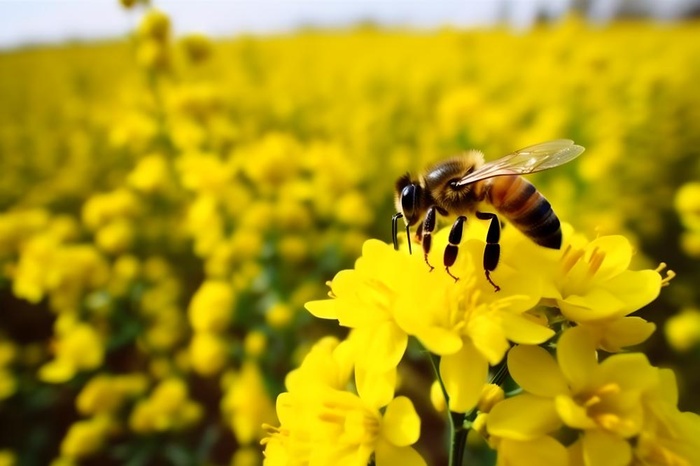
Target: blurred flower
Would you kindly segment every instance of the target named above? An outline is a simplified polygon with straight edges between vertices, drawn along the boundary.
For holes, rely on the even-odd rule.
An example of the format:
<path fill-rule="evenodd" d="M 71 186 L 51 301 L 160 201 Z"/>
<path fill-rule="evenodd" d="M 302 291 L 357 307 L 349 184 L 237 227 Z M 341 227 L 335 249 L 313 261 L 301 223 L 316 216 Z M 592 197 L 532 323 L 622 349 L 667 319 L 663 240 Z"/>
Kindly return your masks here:
<path fill-rule="evenodd" d="M 87 420 L 77 421 L 71 425 L 66 435 L 63 439 L 60 446 L 61 456 L 72 459 L 80 459 L 95 453 L 99 451 L 105 445 L 107 436 L 111 428 L 111 422 L 105 417 L 96 417 Z"/>
<path fill-rule="evenodd" d="M 227 421 L 230 425 L 238 442 L 242 445 L 248 445 L 255 441 L 263 438 L 264 433 L 261 425 L 275 421 L 274 405 L 267 392 L 265 381 L 258 365 L 251 361 L 245 363 L 225 388 L 225 393 L 221 402 L 221 409 Z"/>
<path fill-rule="evenodd" d="M 140 374 L 115 376 L 103 375 L 94 376 L 83 388 L 76 399 L 76 406 L 81 413 L 87 415 L 108 414 L 113 413 L 120 409 L 127 398 L 142 394 L 146 390 L 147 384 L 147 380 L 145 376 Z"/>
<path fill-rule="evenodd" d="M 62 383 L 71 380 L 78 372 L 95 369 L 102 365 L 104 358 L 105 348 L 101 337 L 95 329 L 89 324 L 80 322 L 72 315 L 63 315 L 56 320 L 55 327 L 56 340 L 54 344 L 55 358 L 41 367 L 38 374 L 41 380 L 51 383 Z"/>
<path fill-rule="evenodd" d="M 668 342 L 674 350 L 681 352 L 685 352 L 695 347 L 700 341 L 700 311 L 693 308 L 687 308 L 676 314 L 670 317 L 666 322 L 664 328 L 665 335 Z"/>
<path fill-rule="evenodd" d="M 205 331 L 199 331 L 194 334 L 190 343 L 189 351 L 190 361 L 193 369 L 198 373 L 205 376 L 211 376 L 221 371 L 226 365 L 229 355 L 229 351 L 228 346 L 225 340 L 217 334 Z"/>
<path fill-rule="evenodd" d="M 186 58 L 193 63 L 199 63 L 207 59 L 212 54 L 212 44 L 210 39 L 206 36 L 202 34 L 190 34 L 181 38 L 179 43 L 185 53 Z"/>
<path fill-rule="evenodd" d="M 202 416 L 202 406 L 188 398 L 188 390 L 184 380 L 177 378 L 167 378 L 155 387 L 148 398 L 139 402 L 134 408 L 129 419 L 129 423 L 132 430 L 141 433 L 159 432 L 184 429 L 198 422 Z"/>
<path fill-rule="evenodd" d="M 193 296 L 188 309 L 188 313 L 189 319 L 194 330 L 199 331 L 220 331 L 225 329 L 231 321 L 233 316 L 235 298 L 231 287 L 228 283 L 221 281 L 209 280 L 204 282 Z"/>

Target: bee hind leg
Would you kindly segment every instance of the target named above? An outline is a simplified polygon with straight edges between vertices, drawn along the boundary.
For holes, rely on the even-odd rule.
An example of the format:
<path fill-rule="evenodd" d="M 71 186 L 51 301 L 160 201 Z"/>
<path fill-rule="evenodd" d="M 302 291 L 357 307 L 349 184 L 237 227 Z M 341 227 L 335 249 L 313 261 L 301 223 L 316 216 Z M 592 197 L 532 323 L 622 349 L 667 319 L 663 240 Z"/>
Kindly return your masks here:
<path fill-rule="evenodd" d="M 485 250 L 484 251 L 483 264 L 487 281 L 493 286 L 496 293 L 501 288 L 493 282 L 490 276 L 490 272 L 494 271 L 498 264 L 500 257 L 500 246 L 499 242 L 500 238 L 500 232 L 501 226 L 500 221 L 496 215 L 492 213 L 477 212 L 476 215 L 478 219 L 490 221 L 489 228 L 487 234 Z"/>
<path fill-rule="evenodd" d="M 445 249 L 443 261 L 447 274 L 455 280 L 455 282 L 459 280 L 459 278 L 452 274 L 449 269 L 456 261 L 459 249 L 459 244 L 461 241 L 463 233 L 464 224 L 467 220 L 465 216 L 459 216 L 455 221 L 450 231 L 448 239 L 448 244 Z"/>

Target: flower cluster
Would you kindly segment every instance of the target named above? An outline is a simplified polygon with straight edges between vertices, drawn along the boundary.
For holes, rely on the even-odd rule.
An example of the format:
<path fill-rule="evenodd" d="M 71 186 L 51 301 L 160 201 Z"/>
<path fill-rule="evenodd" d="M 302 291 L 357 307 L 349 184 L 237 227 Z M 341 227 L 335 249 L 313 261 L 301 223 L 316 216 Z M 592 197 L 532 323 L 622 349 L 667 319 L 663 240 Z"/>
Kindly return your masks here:
<path fill-rule="evenodd" d="M 464 430 L 466 418 L 498 452 L 499 464 L 524 465 L 536 464 L 579 465 L 692 464 L 698 462 L 700 417 L 677 410 L 677 386 L 672 371 L 653 367 L 642 353 L 612 354 L 599 364 L 596 352 L 618 353 L 649 338 L 656 326 L 632 314 L 655 299 L 669 278 L 663 278 L 658 270 L 629 270 L 632 248 L 622 236 L 604 236 L 588 242 L 565 224 L 562 250 L 551 250 L 536 245 L 513 227 L 506 228 L 501 239 L 504 255 L 490 278 L 501 287 L 495 291 L 482 272 L 481 259 L 485 247 L 483 226 L 471 222 L 459 247 L 458 259 L 449 274 L 426 264 L 436 264 L 448 243 L 449 228 L 435 234 L 434 250 L 427 257 L 395 250 L 379 240 L 368 240 L 353 269 L 339 272 L 330 283 L 332 299 L 308 302 L 307 309 L 317 317 L 337 320 L 340 325 L 352 329 L 347 341 L 358 390 L 371 386 L 378 399 L 389 400 L 396 386 L 397 368 L 405 354 L 409 337 L 413 337 L 440 362 L 436 366 L 436 377 L 444 392 L 446 407 L 460 422 L 456 429 Z M 298 454 L 295 443 L 277 441 L 289 418 L 289 393 L 278 397 L 278 412 L 282 425 L 266 447 L 266 465 Z M 523 393 L 504 399 L 490 395 L 489 372 L 507 357 L 507 368 Z M 313 464 L 314 455 L 335 444 L 332 439 L 307 445 L 301 464 Z M 561 428 L 568 428 L 569 443 L 559 441 Z M 556 345 L 556 359 L 545 349 Z M 453 457 L 451 464 L 462 464 L 460 455 Z M 333 461 L 342 461 L 352 456 L 349 452 Z M 328 375 L 327 369 L 317 367 L 317 374 Z M 452 442 L 463 442 L 465 438 L 455 437 Z M 316 429 L 302 436 L 306 440 Z M 377 465 L 381 454 L 376 450 Z"/>

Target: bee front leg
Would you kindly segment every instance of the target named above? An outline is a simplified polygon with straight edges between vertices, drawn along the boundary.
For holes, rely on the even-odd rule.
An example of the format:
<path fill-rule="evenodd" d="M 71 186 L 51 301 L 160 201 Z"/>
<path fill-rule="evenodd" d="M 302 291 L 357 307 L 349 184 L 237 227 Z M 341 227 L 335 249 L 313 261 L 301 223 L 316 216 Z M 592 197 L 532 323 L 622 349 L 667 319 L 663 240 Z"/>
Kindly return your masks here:
<path fill-rule="evenodd" d="M 392 218 L 392 238 L 394 249 L 397 250 L 399 249 L 398 238 L 398 220 L 402 218 L 403 218 L 403 214 L 399 212 L 395 214 Z"/>
<path fill-rule="evenodd" d="M 465 216 L 459 216 L 454 223 L 449 234 L 448 240 L 448 244 L 445 249 L 444 256 L 444 264 L 447 274 L 455 280 L 455 282 L 459 280 L 459 277 L 454 276 L 449 269 L 455 263 L 458 253 L 459 244 L 462 238 L 464 224 L 467 220 Z"/>
<path fill-rule="evenodd" d="M 429 263 L 428 255 L 430 251 L 432 242 L 432 234 L 435 229 L 436 225 L 436 208 L 433 206 L 428 209 L 422 225 L 422 234 L 421 243 L 423 248 L 424 254 L 424 258 L 426 263 L 430 268 L 430 272 L 435 268 Z"/>
<path fill-rule="evenodd" d="M 494 287 L 494 291 L 499 291 L 500 287 L 493 282 L 490 276 L 490 272 L 494 271 L 498 264 L 500 257 L 500 246 L 499 242 L 500 238 L 500 232 L 501 226 L 498 217 L 492 213 L 477 212 L 476 215 L 478 219 L 490 221 L 489 227 L 486 240 L 486 244 L 484 252 L 483 264 L 486 277 L 489 283 Z"/>

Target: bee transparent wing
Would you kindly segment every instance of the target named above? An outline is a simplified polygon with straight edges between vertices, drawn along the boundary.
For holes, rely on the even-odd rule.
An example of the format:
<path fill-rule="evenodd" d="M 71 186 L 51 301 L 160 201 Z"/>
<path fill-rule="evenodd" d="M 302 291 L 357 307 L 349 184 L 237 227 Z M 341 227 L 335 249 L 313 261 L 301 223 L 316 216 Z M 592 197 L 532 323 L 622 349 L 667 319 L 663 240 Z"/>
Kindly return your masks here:
<path fill-rule="evenodd" d="M 585 150 L 583 146 L 575 145 L 572 140 L 562 139 L 542 143 L 527 147 L 507 155 L 499 159 L 485 164 L 475 171 L 467 175 L 457 182 L 457 187 L 485 179 L 505 175 L 523 175 L 550 169 L 566 163 L 576 158 Z"/>

